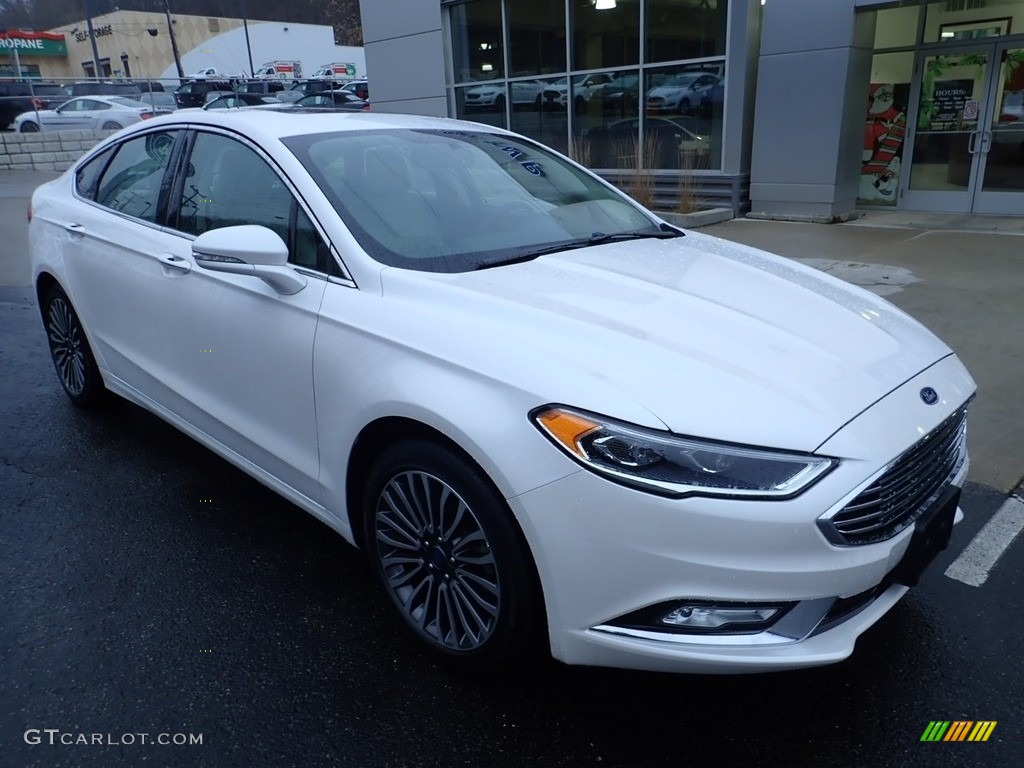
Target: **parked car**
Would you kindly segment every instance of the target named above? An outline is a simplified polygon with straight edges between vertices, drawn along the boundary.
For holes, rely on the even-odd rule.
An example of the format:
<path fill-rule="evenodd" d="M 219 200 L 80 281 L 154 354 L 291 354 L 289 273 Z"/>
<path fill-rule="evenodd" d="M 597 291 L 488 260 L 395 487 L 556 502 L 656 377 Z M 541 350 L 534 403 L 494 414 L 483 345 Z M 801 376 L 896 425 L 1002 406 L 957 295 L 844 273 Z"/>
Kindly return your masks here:
<path fill-rule="evenodd" d="M 340 90 L 350 93 L 365 101 L 369 101 L 368 81 L 363 80 L 361 81 L 351 81 L 341 86 Z"/>
<path fill-rule="evenodd" d="M 643 130 L 641 139 L 641 119 L 631 118 L 614 122 L 606 127 L 591 129 L 586 135 L 592 152 L 592 167 L 617 167 L 616 154 L 634 154 L 638 144 L 641 140 L 648 167 L 663 169 L 692 168 L 709 168 L 711 145 L 708 136 L 695 133 L 679 121 L 667 118 L 644 116 L 642 125 Z"/>
<path fill-rule="evenodd" d="M 176 99 L 173 93 L 152 91 L 153 92 L 143 92 L 137 99 L 156 108 L 161 110 L 172 111 L 178 108 Z"/>
<path fill-rule="evenodd" d="M 15 119 L 19 114 L 37 109 L 50 109 L 57 106 L 67 99 L 67 95 L 59 84 L 54 83 L 0 82 L 0 128 L 7 129 L 12 128 Z"/>
<path fill-rule="evenodd" d="M 171 114 L 128 129 L 93 148 L 66 174 L 35 189 L 28 214 L 32 277 L 57 378 L 73 405 L 99 408 L 112 392 L 150 410 L 362 547 L 397 622 L 439 659 L 472 670 L 524 663 L 539 645 L 567 663 L 682 672 L 756 672 L 834 663 L 852 654 L 856 639 L 899 600 L 950 538 L 967 469 L 966 412 L 976 386 L 955 353 L 917 322 L 880 297 L 792 260 L 671 226 L 589 171 L 524 136 L 470 122 L 388 114 L 279 112 L 256 109 Z M 917 608 L 945 622 L 949 611 L 931 600 Z"/>
<path fill-rule="evenodd" d="M 93 96 L 69 99 L 55 109 L 26 112 L 16 117 L 14 124 L 15 130 L 24 133 L 37 132 L 42 128 L 48 130 L 89 129 L 116 130 L 167 112 L 140 101 L 118 96 Z"/>
<path fill-rule="evenodd" d="M 275 79 L 262 79 L 260 80 L 251 80 L 239 83 L 235 87 L 235 91 L 239 93 L 249 93 L 267 95 L 275 95 L 286 90 L 287 86 L 286 83 Z"/>
<path fill-rule="evenodd" d="M 207 96 L 212 98 L 203 106 L 203 110 L 230 109 L 267 104 L 281 104 L 274 96 L 267 96 L 251 93 L 228 93 L 212 92 Z"/>
<path fill-rule="evenodd" d="M 200 107 L 207 101 L 207 94 L 213 91 L 226 93 L 233 92 L 231 82 L 222 80 L 192 80 L 177 88 L 174 92 L 176 101 L 179 108 Z"/>
<path fill-rule="evenodd" d="M 582 110 L 594 94 L 599 92 L 616 77 L 615 73 L 591 73 L 591 74 L 575 76 L 572 81 L 573 98 L 577 111 Z M 567 78 L 563 78 L 553 83 L 545 81 L 542 93 L 543 108 L 558 109 L 565 109 L 568 103 L 569 95 L 569 87 Z"/>
<path fill-rule="evenodd" d="M 334 91 L 310 94 L 292 103 L 297 108 L 311 108 L 348 111 L 370 111 L 370 104 L 350 93 L 339 90 Z"/>
<path fill-rule="evenodd" d="M 691 114 L 699 107 L 708 91 L 719 82 L 719 78 L 713 74 L 690 71 L 677 74 L 669 78 L 661 85 L 652 89 L 647 94 L 646 103 L 648 112 Z"/>
<path fill-rule="evenodd" d="M 464 104 L 467 110 L 480 109 L 503 110 L 506 102 L 506 90 L 504 82 L 495 82 L 480 85 L 467 89 L 464 94 Z M 539 108 L 542 104 L 542 94 L 547 84 L 543 81 L 535 80 L 514 81 L 509 84 L 513 104 L 522 105 L 533 105 Z"/>

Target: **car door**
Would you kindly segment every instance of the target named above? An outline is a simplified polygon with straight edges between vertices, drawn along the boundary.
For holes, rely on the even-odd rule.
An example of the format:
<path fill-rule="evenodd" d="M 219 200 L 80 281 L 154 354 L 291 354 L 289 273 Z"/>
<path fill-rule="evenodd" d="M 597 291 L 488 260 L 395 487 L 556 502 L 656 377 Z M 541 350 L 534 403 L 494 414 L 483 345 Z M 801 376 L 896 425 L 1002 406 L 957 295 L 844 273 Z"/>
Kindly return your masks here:
<path fill-rule="evenodd" d="M 90 126 L 91 117 L 85 110 L 93 100 L 84 98 L 76 98 L 66 102 L 56 109 L 51 116 L 47 116 L 44 122 L 46 127 L 61 130 L 85 128 Z"/>
<path fill-rule="evenodd" d="M 165 316 L 156 324 L 150 340 L 158 353 L 152 374 L 162 382 L 162 396 L 173 413 L 241 457 L 319 504 L 319 462 L 312 379 L 313 340 L 328 275 L 301 256 L 308 250 L 296 230 L 305 215 L 288 182 L 256 146 L 225 134 L 203 131 L 192 135 L 173 196 L 166 253 L 181 261 L 180 273 L 161 276 L 158 301 Z M 282 295 L 257 277 L 210 271 L 195 262 L 192 253 L 193 238 L 214 228 L 257 223 L 276 231 L 290 248 L 290 259 L 307 279 L 306 287 L 292 295 Z"/>

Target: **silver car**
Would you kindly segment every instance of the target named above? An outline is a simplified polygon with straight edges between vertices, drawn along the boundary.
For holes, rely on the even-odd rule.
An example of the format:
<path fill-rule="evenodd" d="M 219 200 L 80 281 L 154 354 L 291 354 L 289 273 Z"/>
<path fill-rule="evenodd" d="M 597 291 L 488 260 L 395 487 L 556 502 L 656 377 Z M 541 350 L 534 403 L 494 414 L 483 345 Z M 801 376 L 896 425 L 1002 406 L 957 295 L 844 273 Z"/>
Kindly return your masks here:
<path fill-rule="evenodd" d="M 14 129 L 22 133 L 37 132 L 42 128 L 48 131 L 86 129 L 118 130 L 127 126 L 172 111 L 152 106 L 144 102 L 120 96 L 101 96 L 97 95 L 70 99 L 55 109 L 26 112 L 15 117 Z"/>

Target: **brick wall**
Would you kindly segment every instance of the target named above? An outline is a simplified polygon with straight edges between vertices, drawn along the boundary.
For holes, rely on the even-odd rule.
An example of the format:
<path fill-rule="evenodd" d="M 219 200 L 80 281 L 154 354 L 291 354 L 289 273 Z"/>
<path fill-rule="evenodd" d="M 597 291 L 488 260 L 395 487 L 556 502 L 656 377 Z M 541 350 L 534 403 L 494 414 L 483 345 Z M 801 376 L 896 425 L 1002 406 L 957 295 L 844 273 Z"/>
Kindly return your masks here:
<path fill-rule="evenodd" d="M 60 171 L 67 170 L 84 152 L 115 131 L 105 130 L 70 130 L 68 131 L 48 131 L 33 133 L 18 133 L 6 132 L 0 133 L 0 170 L 39 170 Z"/>

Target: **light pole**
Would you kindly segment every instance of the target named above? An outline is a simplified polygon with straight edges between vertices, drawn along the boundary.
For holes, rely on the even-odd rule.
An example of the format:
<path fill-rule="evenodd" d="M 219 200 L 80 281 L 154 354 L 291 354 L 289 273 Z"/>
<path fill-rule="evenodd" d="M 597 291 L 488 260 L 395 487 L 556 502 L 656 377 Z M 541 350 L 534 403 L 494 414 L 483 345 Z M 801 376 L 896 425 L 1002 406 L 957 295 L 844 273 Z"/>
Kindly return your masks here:
<path fill-rule="evenodd" d="M 173 26 L 169 4 L 169 0 L 164 0 L 166 16 L 172 51 L 178 74 L 180 80 L 184 80 L 184 72 L 182 67 L 178 48 Z"/>
<path fill-rule="evenodd" d="M 90 0 L 83 0 L 84 8 L 86 15 L 87 33 L 90 39 L 93 55 L 94 77 L 101 78 L 100 65 L 100 59 L 92 22 L 92 13 Z"/>

